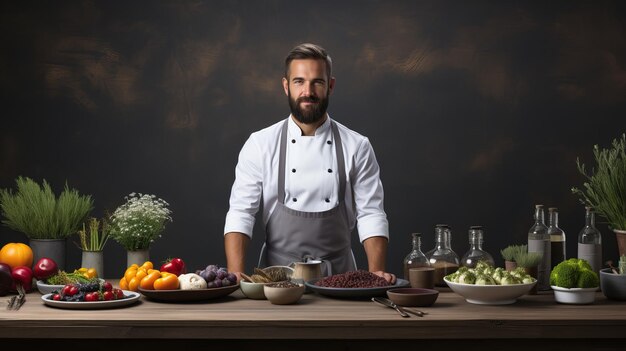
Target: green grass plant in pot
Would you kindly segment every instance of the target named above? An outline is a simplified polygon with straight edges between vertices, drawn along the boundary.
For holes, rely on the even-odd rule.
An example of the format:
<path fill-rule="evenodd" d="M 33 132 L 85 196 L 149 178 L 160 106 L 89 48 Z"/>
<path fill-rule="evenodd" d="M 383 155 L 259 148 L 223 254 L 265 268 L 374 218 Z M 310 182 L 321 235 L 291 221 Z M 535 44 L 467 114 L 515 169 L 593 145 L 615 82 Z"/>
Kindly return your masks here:
<path fill-rule="evenodd" d="M 584 164 L 577 160 L 577 166 L 580 173 L 586 178 L 581 189 L 573 187 L 572 191 L 584 205 L 593 207 L 596 213 L 605 219 L 611 229 L 616 235 L 620 257 L 626 254 L 626 134 L 622 134 L 621 138 L 612 141 L 611 147 L 604 149 L 595 144 L 593 152 L 596 164 L 589 172 Z"/>
<path fill-rule="evenodd" d="M 160 237 L 165 227 L 166 222 L 172 221 L 171 212 L 168 208 L 169 204 L 165 200 L 158 198 L 154 195 L 136 193 L 132 193 L 125 197 L 126 202 L 118 207 L 111 216 L 110 221 L 111 227 L 110 236 L 127 250 L 127 267 L 135 263 L 140 265 L 149 259 L 149 248 L 153 241 Z"/>
<path fill-rule="evenodd" d="M 45 179 L 41 185 L 27 177 L 18 177 L 16 181 L 17 191 L 10 189 L 0 189 L 0 206 L 3 217 L 3 224 L 16 231 L 24 233 L 29 239 L 29 243 L 34 252 L 34 262 L 38 262 L 39 258 L 46 257 L 53 259 L 61 270 L 65 268 L 65 245 L 67 237 L 75 233 L 81 224 L 93 208 L 93 202 L 90 196 L 80 195 L 77 190 L 69 188 L 67 184 L 61 194 L 57 197 Z"/>

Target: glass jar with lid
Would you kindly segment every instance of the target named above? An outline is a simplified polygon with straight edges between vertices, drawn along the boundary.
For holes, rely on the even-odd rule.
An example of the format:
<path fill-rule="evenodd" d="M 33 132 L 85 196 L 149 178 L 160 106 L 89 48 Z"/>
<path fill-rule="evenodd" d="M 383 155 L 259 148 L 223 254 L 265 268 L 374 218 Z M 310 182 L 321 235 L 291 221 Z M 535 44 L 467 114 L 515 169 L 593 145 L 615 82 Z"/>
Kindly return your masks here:
<path fill-rule="evenodd" d="M 430 264 L 435 270 L 435 286 L 447 286 L 443 278 L 447 275 L 455 272 L 459 267 L 460 262 L 459 257 L 451 248 L 451 231 L 448 225 L 437 225 L 435 229 L 436 241 L 435 248 L 427 254 Z"/>
<path fill-rule="evenodd" d="M 426 267 L 430 267 L 429 260 L 421 250 L 421 233 L 412 233 L 412 249 L 410 253 L 405 257 L 403 261 L 404 277 L 405 280 L 409 280 L 409 269 L 412 268 Z"/>
<path fill-rule="evenodd" d="M 461 265 L 465 266 L 469 268 L 474 268 L 479 261 L 487 263 L 493 267 L 495 264 L 493 257 L 487 252 L 482 249 L 484 235 L 483 226 L 471 226 L 469 230 L 469 242 L 470 246 L 469 250 L 465 253 L 461 259 Z"/>

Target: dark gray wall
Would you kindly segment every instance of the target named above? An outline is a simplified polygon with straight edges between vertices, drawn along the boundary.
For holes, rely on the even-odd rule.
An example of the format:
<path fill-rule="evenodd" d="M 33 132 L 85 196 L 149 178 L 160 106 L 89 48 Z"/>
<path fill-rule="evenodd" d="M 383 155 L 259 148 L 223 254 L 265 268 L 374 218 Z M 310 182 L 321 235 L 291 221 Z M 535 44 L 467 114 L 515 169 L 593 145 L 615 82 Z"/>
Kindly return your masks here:
<path fill-rule="evenodd" d="M 525 243 L 535 202 L 561 208 L 561 225 L 567 233 L 569 255 L 575 252 L 576 235 L 584 223 L 584 210 L 569 189 L 583 183 L 575 164 L 577 156 L 590 163 L 593 144 L 606 145 L 625 130 L 626 94 L 626 3 L 617 1 L 323 1 L 304 3 L 289 1 L 46 1 L 1 3 L 0 99 L 3 108 L 0 132 L 0 188 L 13 187 L 17 175 L 49 180 L 59 191 L 65 182 L 96 199 L 95 216 L 118 206 L 129 192 L 153 193 L 171 202 L 174 221 L 150 250 L 156 262 L 172 255 L 184 258 L 192 269 L 211 263 L 225 264 L 222 233 L 238 152 L 250 133 L 288 116 L 288 108 L 280 83 L 283 59 L 290 48 L 304 41 L 319 43 L 332 54 L 337 83 L 329 111 L 334 118 L 370 138 L 381 167 L 391 234 L 388 269 L 399 274 L 403 256 L 410 250 L 409 232 L 423 231 L 425 251 L 434 245 L 433 225 L 444 222 L 453 227 L 453 247 L 460 256 L 467 250 L 467 228 L 478 223 L 486 227 L 486 248 L 502 265 L 499 250 L 512 243 Z M 125 252 L 116 242 L 109 242 L 105 251 L 107 277 L 120 277 L 125 267 Z M 617 257 L 615 238 L 603 223 L 604 257 Z M 27 240 L 22 234 L 0 227 L 0 243 Z M 68 241 L 68 267 L 80 266 L 80 251 Z M 260 228 L 247 263 L 252 268 L 262 239 Z M 361 247 L 355 247 L 361 267 L 366 267 Z"/>

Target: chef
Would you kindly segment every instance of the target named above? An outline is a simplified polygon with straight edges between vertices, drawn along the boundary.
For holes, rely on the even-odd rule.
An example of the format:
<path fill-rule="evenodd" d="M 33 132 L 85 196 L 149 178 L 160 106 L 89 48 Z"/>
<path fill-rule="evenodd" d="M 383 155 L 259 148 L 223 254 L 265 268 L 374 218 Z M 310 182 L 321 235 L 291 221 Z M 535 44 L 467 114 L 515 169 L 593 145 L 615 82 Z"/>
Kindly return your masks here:
<path fill-rule="evenodd" d="M 291 111 L 290 116 L 262 130 L 252 133 L 240 152 L 230 199 L 230 207 L 225 220 L 224 239 L 228 270 L 237 274 L 244 272 L 246 250 L 251 238 L 257 212 L 262 202 L 263 220 L 266 227 L 266 239 L 260 257 L 258 266 L 284 265 L 311 260 L 322 261 L 323 275 L 331 275 L 356 270 L 357 266 L 351 248 L 351 233 L 356 225 L 368 262 L 368 270 L 393 283 L 397 277 L 385 271 L 388 237 L 388 223 L 383 206 L 384 195 L 377 162 L 369 140 L 331 118 L 327 112 L 329 97 L 335 86 L 331 58 L 321 46 L 305 43 L 293 48 L 285 60 L 285 73 L 282 83 Z"/>

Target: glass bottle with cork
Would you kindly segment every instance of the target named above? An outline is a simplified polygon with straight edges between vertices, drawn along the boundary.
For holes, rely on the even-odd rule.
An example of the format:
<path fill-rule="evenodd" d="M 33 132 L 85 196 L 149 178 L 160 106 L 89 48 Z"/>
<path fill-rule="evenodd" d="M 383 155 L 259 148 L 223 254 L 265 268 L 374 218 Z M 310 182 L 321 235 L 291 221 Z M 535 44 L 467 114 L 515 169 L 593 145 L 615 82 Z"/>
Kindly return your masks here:
<path fill-rule="evenodd" d="M 426 267 L 430 267 L 429 261 L 425 254 L 421 250 L 421 233 L 412 233 L 412 249 L 410 253 L 405 257 L 403 261 L 404 277 L 405 280 L 409 280 L 409 269 L 412 268 Z"/>
<path fill-rule="evenodd" d="M 451 231 L 448 225 L 437 225 L 435 229 L 436 241 L 435 248 L 427 254 L 430 264 L 435 270 L 435 286 L 447 286 L 443 278 L 447 275 L 455 272 L 459 267 L 460 263 L 459 256 L 451 249 Z"/>
<path fill-rule="evenodd" d="M 542 255 L 542 259 L 538 266 L 538 280 L 537 284 L 538 290 L 550 290 L 549 280 L 551 263 L 551 249 L 550 236 L 548 233 L 548 228 L 545 224 L 544 219 L 544 210 L 543 205 L 536 205 L 534 217 L 535 222 L 528 232 L 528 253 L 534 252 Z"/>
<path fill-rule="evenodd" d="M 495 264 L 493 257 L 487 252 L 482 249 L 482 247 L 484 236 L 483 226 L 471 226 L 469 230 L 469 239 L 470 249 L 465 253 L 461 259 L 461 265 L 470 268 L 475 268 L 477 263 L 480 261 L 487 263 L 493 267 Z"/>
<path fill-rule="evenodd" d="M 548 231 L 549 236 L 550 234 L 551 252 L 551 269 L 552 269 L 561 262 L 563 262 L 566 258 L 566 237 L 564 232 L 558 225 L 558 208 L 554 207 L 550 207 L 548 210 L 549 214 Z"/>
<path fill-rule="evenodd" d="M 599 275 L 599 271 L 602 267 L 602 244 L 601 233 L 595 226 L 595 213 L 592 207 L 586 207 L 585 225 L 578 235 L 578 259 L 585 259 L 591 266 L 594 271 Z"/>

